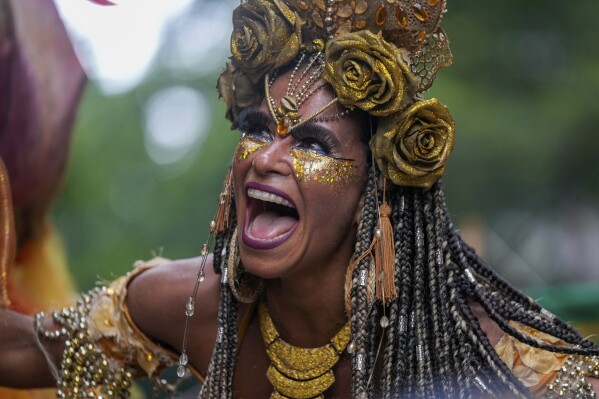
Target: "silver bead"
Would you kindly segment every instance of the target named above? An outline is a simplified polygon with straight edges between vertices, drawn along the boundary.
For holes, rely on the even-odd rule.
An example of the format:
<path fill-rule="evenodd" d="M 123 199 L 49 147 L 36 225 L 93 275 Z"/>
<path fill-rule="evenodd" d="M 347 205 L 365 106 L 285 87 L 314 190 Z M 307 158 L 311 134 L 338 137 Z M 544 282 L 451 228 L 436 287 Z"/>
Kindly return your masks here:
<path fill-rule="evenodd" d="M 475 284 L 476 282 L 476 280 L 473 274 L 469 268 L 466 268 L 464 272 L 467 278 L 471 283 Z"/>
<path fill-rule="evenodd" d="M 404 333 L 406 330 L 406 323 L 405 316 L 401 315 L 399 318 L 399 320 L 398 324 L 399 324 L 398 328 L 400 333 Z"/>
<path fill-rule="evenodd" d="M 477 376 L 474 378 L 474 382 L 477 387 L 483 392 L 487 392 L 488 390 L 488 388 L 480 378 L 481 377 Z"/>
<path fill-rule="evenodd" d="M 356 346 L 354 342 L 352 340 L 347 347 L 347 352 L 351 354 L 353 354 L 355 350 Z"/>
<path fill-rule="evenodd" d="M 417 345 L 416 349 L 417 353 L 417 358 L 419 363 L 423 363 L 424 361 L 424 357 L 422 345 Z"/>
<path fill-rule="evenodd" d="M 195 304 L 193 298 L 191 297 L 189 297 L 185 309 L 185 314 L 188 318 L 189 317 L 193 316 L 195 308 Z"/>
<path fill-rule="evenodd" d="M 213 219 L 209 224 L 209 228 L 210 232 L 214 232 L 214 231 L 216 227 L 216 223 Z"/>
<path fill-rule="evenodd" d="M 365 356 L 362 354 L 358 354 L 356 360 L 357 365 L 357 369 L 360 371 L 364 371 L 365 367 Z"/>
<path fill-rule="evenodd" d="M 552 321 L 555 319 L 555 315 L 546 309 L 542 308 L 544 309 L 541 309 L 540 313 L 548 319 Z"/>
<path fill-rule="evenodd" d="M 177 369 L 177 375 L 179 378 L 183 378 L 185 376 L 186 372 L 186 367 L 182 366 L 179 366 Z"/>
<path fill-rule="evenodd" d="M 205 279 L 205 273 L 202 269 L 198 275 L 197 279 L 198 283 L 202 283 Z"/>
<path fill-rule="evenodd" d="M 366 285 L 367 281 L 368 271 L 364 269 L 360 271 L 359 281 L 359 285 L 364 286 Z"/>
<path fill-rule="evenodd" d="M 380 324 L 382 328 L 387 328 L 389 325 L 389 320 L 387 316 L 382 316 L 380 320 Z"/>
<path fill-rule="evenodd" d="M 227 267 L 222 267 L 221 272 L 221 281 L 223 285 L 228 283 Z"/>
<path fill-rule="evenodd" d="M 382 236 L 382 231 L 380 229 L 376 229 L 375 232 L 376 237 L 380 239 Z"/>
<path fill-rule="evenodd" d="M 436 261 L 438 266 L 442 266 L 443 264 L 443 254 L 441 249 L 437 249 L 436 252 Z"/>
<path fill-rule="evenodd" d="M 179 365 L 184 366 L 186 366 L 188 363 L 188 355 L 187 357 L 186 353 L 182 353 L 179 359 Z"/>

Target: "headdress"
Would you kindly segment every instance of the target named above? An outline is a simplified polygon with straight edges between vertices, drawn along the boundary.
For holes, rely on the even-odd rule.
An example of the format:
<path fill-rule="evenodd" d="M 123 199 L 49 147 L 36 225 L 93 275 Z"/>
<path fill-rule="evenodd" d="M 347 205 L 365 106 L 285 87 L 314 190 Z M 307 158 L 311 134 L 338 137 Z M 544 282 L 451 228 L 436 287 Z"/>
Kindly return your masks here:
<path fill-rule="evenodd" d="M 447 36 L 439 25 L 447 7 L 444 0 L 246 0 L 233 12 L 232 56 L 219 77 L 217 88 L 227 107 L 227 116 L 234 124 L 237 113 L 246 106 L 259 105 L 265 96 L 281 133 L 322 113 L 331 103 L 314 114 L 300 118 L 296 96 L 289 92 L 276 104 L 269 94 L 269 80 L 279 69 L 308 54 L 313 56 L 310 65 L 316 64 L 314 77 L 308 77 L 309 87 L 320 77 L 334 88 L 339 103 L 349 109 L 360 109 L 379 119 L 377 131 L 370 144 L 378 167 L 383 175 L 397 185 L 428 188 L 445 172 L 445 164 L 453 147 L 454 121 L 447 108 L 436 100 L 421 101 L 420 94 L 431 86 L 438 70 L 451 64 L 452 59 Z"/>

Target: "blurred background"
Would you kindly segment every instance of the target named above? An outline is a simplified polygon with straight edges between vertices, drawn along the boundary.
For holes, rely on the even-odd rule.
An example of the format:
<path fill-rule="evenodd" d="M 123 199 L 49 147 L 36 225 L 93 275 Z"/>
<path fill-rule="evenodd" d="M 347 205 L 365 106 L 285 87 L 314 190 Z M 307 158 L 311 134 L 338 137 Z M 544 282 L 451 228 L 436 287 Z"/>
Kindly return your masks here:
<path fill-rule="evenodd" d="M 435 85 L 425 96 L 438 98 L 450 108 L 457 122 L 457 143 L 444 179 L 450 210 L 461 232 L 497 270 L 553 312 L 576 323 L 587 335 L 599 331 L 599 66 L 599 54 L 597 50 L 599 3 L 595 0 L 569 2 L 540 0 L 490 2 L 451 0 L 443 25 L 452 43 L 454 67 L 439 72 Z M 120 0 L 117 6 L 102 7 L 85 0 L 55 0 L 79 57 L 89 77 L 78 115 L 63 189 L 52 209 L 52 217 L 66 244 L 69 264 L 80 291 L 92 288 L 98 280 L 111 279 L 130 270 L 135 259 L 147 259 L 156 254 L 171 258 L 196 256 L 207 235 L 207 225 L 216 209 L 216 200 L 239 133 L 230 130 L 215 90 L 216 78 L 229 53 L 232 9 L 238 4 L 238 0 Z"/>

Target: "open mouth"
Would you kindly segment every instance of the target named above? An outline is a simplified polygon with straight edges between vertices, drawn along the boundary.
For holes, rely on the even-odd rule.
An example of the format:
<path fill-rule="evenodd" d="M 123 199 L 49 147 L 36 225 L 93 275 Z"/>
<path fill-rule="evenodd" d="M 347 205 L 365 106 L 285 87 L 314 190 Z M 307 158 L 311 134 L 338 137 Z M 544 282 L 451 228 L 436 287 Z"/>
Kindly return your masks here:
<path fill-rule="evenodd" d="M 293 203 L 281 193 L 277 193 L 275 189 L 254 184 L 248 184 L 247 191 L 247 206 L 245 224 L 242 237 L 245 244 L 252 248 L 259 249 L 271 249 L 283 243 L 291 236 L 299 222 L 299 215 Z"/>

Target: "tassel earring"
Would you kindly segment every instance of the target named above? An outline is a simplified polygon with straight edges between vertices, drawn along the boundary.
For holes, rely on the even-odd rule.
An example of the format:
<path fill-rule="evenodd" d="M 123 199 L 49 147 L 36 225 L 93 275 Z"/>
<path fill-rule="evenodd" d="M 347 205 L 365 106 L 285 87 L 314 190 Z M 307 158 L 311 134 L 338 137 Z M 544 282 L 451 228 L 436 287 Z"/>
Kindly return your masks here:
<path fill-rule="evenodd" d="M 397 298 L 398 294 L 395 284 L 395 277 L 394 273 L 395 265 L 395 254 L 393 230 L 390 220 L 391 208 L 386 200 L 386 179 L 383 179 L 383 185 L 382 202 L 379 208 L 379 216 L 378 227 L 375 233 L 375 238 L 376 242 L 374 247 L 375 255 L 376 287 L 376 298 L 385 304 L 389 304 L 393 299 Z"/>
<path fill-rule="evenodd" d="M 233 194 L 232 177 L 232 166 L 228 172 L 223 185 L 223 189 L 219 197 L 219 204 L 214 221 L 214 224 L 211 223 L 211 232 L 214 234 L 221 233 L 227 230 L 230 226 L 231 206 Z"/>

